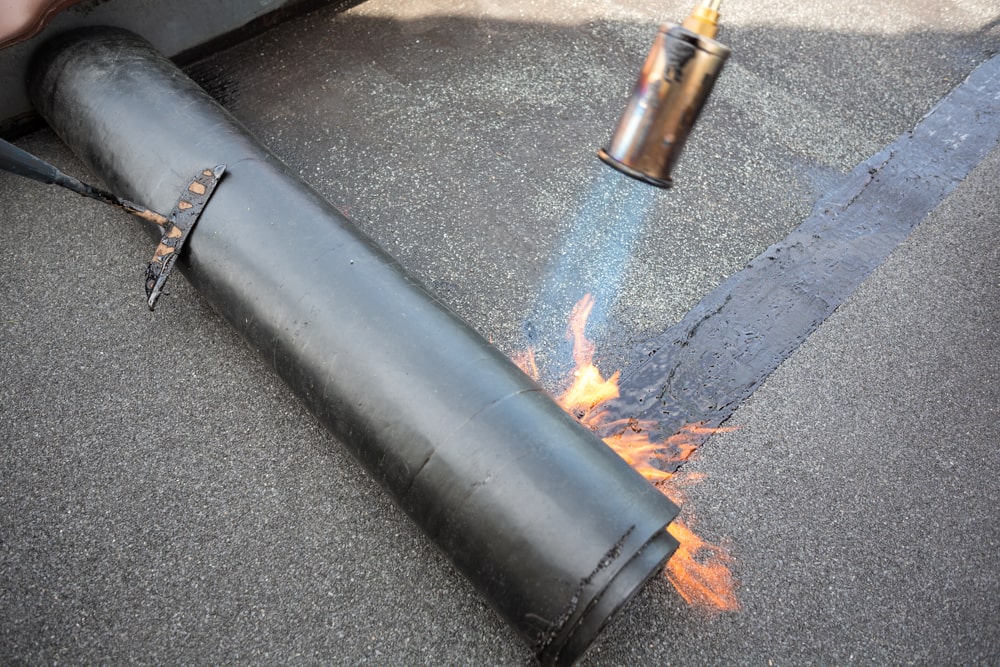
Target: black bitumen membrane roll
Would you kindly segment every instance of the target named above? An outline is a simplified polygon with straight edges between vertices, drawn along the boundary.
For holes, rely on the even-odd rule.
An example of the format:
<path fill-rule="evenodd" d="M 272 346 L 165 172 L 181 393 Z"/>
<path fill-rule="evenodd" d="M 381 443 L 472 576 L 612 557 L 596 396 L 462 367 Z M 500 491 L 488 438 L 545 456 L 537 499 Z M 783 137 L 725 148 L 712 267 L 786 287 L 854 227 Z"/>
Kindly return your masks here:
<path fill-rule="evenodd" d="M 170 210 L 193 173 L 227 163 L 226 173 L 177 264 L 217 311 L 249 341 L 533 649 L 544 664 L 570 664 L 583 654 L 612 615 L 656 573 L 677 546 L 665 529 L 678 509 L 590 432 L 569 416 L 536 384 L 445 306 L 254 138 L 198 86 L 140 37 L 117 29 L 99 28 L 60 35 L 36 56 L 29 86 L 35 106 L 61 137 L 113 191 L 157 210 Z"/>

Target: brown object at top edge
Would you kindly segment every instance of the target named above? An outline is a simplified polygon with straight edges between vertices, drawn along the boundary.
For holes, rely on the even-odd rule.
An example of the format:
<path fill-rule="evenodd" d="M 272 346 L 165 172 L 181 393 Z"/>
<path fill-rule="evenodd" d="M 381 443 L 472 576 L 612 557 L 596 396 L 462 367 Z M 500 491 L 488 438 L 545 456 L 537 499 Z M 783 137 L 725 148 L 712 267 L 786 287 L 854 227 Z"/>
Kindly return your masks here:
<path fill-rule="evenodd" d="M 6 0 L 0 2 L 0 49 L 4 48 L 28 39 L 39 33 L 58 13 L 79 2 L 81 0 Z"/>

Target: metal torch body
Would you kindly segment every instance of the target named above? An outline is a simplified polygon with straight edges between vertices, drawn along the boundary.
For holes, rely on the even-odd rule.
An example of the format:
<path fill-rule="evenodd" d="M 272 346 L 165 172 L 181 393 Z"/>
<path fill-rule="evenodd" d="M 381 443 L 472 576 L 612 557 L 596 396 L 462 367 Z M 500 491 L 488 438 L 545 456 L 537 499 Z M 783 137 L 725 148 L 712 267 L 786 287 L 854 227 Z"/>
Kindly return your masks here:
<path fill-rule="evenodd" d="M 623 115 L 607 147 L 599 151 L 600 158 L 613 167 L 632 177 L 659 187 L 669 187 L 672 183 L 671 172 L 731 50 L 721 43 L 673 23 L 665 23 L 660 28 Z"/>

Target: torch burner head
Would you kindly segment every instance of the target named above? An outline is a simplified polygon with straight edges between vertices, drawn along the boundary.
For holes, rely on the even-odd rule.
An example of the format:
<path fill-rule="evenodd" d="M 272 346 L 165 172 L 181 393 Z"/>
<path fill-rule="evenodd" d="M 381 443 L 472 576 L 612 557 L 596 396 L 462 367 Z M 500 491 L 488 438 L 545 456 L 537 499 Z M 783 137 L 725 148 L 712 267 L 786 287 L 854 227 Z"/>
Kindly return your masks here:
<path fill-rule="evenodd" d="M 612 167 L 632 177 L 659 187 L 668 187 L 672 184 L 671 172 L 730 52 L 729 48 L 713 39 L 717 31 L 718 7 L 720 0 L 703 0 L 682 25 L 667 23 L 661 26 L 648 55 L 629 102 L 607 147 L 599 150 L 599 157 Z"/>

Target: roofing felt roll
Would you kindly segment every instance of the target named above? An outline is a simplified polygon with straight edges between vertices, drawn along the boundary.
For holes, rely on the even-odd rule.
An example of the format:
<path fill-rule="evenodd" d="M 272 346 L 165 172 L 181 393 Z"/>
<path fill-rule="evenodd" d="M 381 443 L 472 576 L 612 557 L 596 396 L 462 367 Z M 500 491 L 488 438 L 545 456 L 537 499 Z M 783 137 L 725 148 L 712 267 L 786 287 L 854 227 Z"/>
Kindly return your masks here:
<path fill-rule="evenodd" d="M 158 210 L 169 209 L 192 174 L 210 165 L 227 164 L 227 171 L 177 263 L 218 312 L 244 336 L 533 649 L 544 664 L 568 664 L 580 657 L 609 619 L 659 569 L 677 545 L 664 529 L 678 509 L 591 433 L 566 414 L 544 392 L 271 153 L 199 87 L 141 38 L 119 29 L 100 28 L 63 35 L 45 47 L 34 63 L 30 91 L 35 105 L 60 136 L 113 190 Z"/>

